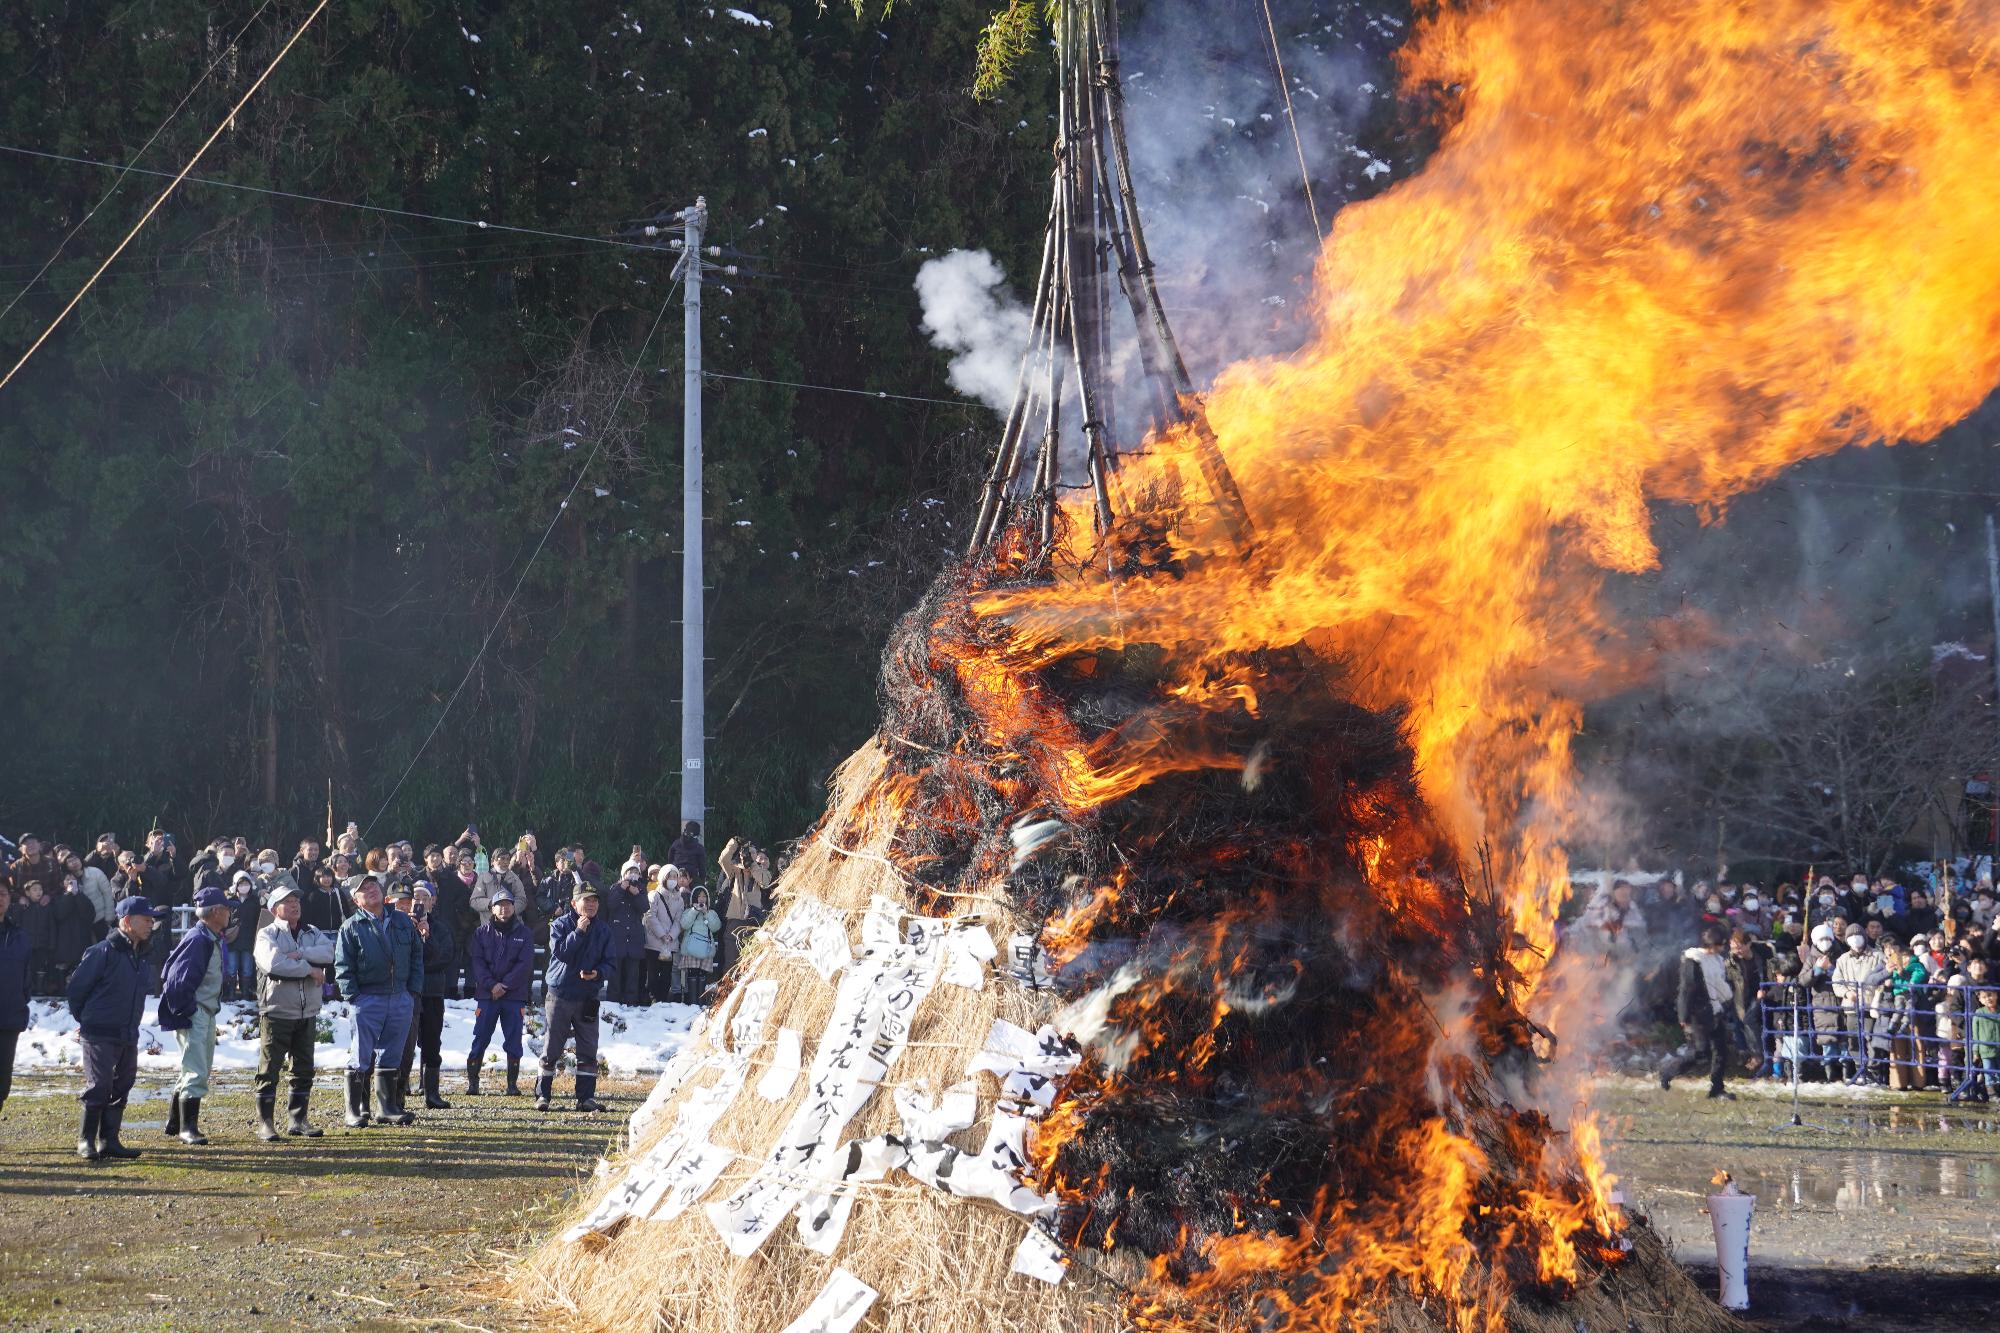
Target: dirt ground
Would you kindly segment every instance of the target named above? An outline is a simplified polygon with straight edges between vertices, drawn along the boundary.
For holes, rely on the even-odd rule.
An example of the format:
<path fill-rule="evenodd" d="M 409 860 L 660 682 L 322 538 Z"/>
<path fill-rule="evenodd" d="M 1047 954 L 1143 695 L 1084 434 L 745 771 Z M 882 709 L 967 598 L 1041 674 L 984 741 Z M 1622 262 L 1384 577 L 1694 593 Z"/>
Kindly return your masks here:
<path fill-rule="evenodd" d="M 246 1079 L 225 1082 L 203 1106 L 202 1127 L 213 1143 L 198 1149 L 163 1136 L 165 1078 L 142 1076 L 124 1126 L 124 1141 L 145 1153 L 136 1162 L 88 1164 L 74 1156 L 77 1121 L 76 1080 L 21 1075 L 0 1120 L 0 1326 L 14 1329 L 513 1328 L 523 1321 L 492 1297 L 493 1273 L 548 1229 L 619 1133 L 650 1082 L 600 1085 L 609 1113 L 535 1112 L 529 1098 L 461 1097 L 447 1073 L 449 1111 L 423 1112 L 413 1127 L 348 1130 L 340 1124 L 342 1088 L 324 1076 L 315 1091 L 312 1118 L 327 1134 L 266 1145 L 253 1137 L 254 1100 Z"/>
<path fill-rule="evenodd" d="M 1598 1102 L 1607 1117 L 1611 1162 L 1629 1207 L 1646 1214 L 1707 1290 L 1715 1291 L 1713 1234 L 1703 1208 L 1713 1172 L 1727 1169 L 1740 1189 L 1758 1197 L 1751 1235 L 1750 1322 L 1770 1330 L 1826 1329 L 1957 1330 L 2000 1327 L 2000 1107 L 1948 1107 L 1936 1093 L 1895 1094 L 1802 1088 L 1796 1128 L 1789 1091 L 1770 1084 L 1737 1084 L 1735 1102 L 1708 1102 L 1697 1079 L 1665 1092 L 1641 1080 L 1620 1078 L 1600 1085 Z"/>
<path fill-rule="evenodd" d="M 228 1081 L 203 1109 L 212 1146 L 192 1149 L 161 1135 L 164 1079 L 142 1077 L 125 1138 L 147 1154 L 136 1163 L 88 1165 L 74 1157 L 75 1080 L 22 1075 L 0 1121 L 0 1326 L 24 1329 L 360 1328 L 523 1328 L 521 1313 L 495 1298 L 495 1273 L 550 1229 L 618 1135 L 647 1084 L 613 1082 L 599 1092 L 613 1108 L 606 1115 L 536 1114 L 526 1099 L 455 1096 L 452 1111 L 426 1113 L 410 1128 L 349 1131 L 339 1125 L 339 1087 L 323 1078 L 313 1110 L 327 1137 L 262 1145 L 251 1134 L 252 1101 L 246 1081 Z M 1773 1333 L 1833 1329 L 1933 1333 L 2000 1326 L 2000 1111 L 1945 1107 L 1939 1097 L 1891 1098 L 1808 1093 L 1795 1130 L 1788 1096 L 1740 1085 L 1741 1101 L 1711 1104 L 1692 1086 L 1664 1093 L 1638 1079 L 1615 1078 L 1599 1090 L 1627 1206 L 1648 1216 L 1707 1288 L 1713 1290 L 1713 1243 L 1702 1205 L 1713 1171 L 1726 1168 L 1759 1201 L 1753 1230 L 1750 1322 Z"/>

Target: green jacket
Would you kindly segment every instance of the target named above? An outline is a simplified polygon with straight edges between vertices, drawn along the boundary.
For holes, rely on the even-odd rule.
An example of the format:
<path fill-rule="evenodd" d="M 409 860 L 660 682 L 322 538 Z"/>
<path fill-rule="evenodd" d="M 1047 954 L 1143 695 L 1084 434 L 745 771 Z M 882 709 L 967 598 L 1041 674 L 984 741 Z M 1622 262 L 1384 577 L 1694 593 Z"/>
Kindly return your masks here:
<path fill-rule="evenodd" d="M 1970 1037 L 1975 1058 L 1983 1062 L 2000 1060 L 2000 1010 L 1978 1008 L 1973 1011 L 1970 1020 Z"/>

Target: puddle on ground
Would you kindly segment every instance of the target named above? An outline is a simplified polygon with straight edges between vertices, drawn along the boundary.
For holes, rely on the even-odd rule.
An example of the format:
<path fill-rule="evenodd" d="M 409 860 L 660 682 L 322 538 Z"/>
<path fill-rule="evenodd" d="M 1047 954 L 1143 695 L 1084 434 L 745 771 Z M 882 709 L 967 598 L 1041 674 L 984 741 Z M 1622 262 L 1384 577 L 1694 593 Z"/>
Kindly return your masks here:
<path fill-rule="evenodd" d="M 1749 1162 L 1733 1170 L 1739 1188 L 1758 1196 L 1764 1207 L 1830 1208 L 1843 1212 L 1879 1211 L 1886 1205 L 1935 1198 L 1981 1202 L 2000 1198 L 2000 1159 L 1943 1153 L 1917 1155 L 1860 1151 L 1813 1155 L 1812 1160 L 1766 1165 Z"/>

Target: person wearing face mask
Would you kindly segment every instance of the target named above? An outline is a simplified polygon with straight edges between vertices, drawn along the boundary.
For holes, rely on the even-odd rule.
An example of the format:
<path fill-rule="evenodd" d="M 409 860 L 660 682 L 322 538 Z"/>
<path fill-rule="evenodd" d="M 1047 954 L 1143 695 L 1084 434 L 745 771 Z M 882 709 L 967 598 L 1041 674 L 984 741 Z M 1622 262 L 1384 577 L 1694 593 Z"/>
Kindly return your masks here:
<path fill-rule="evenodd" d="M 266 901 L 254 874 L 248 870 L 237 870 L 229 887 L 230 914 L 226 935 L 229 952 L 222 999 L 254 998 L 256 986 L 256 968 L 254 946 L 257 934 L 267 922 Z"/>
<path fill-rule="evenodd" d="M 1729 915 L 1729 905 L 1719 890 L 1711 890 L 1703 904 L 1701 919 L 1701 926 L 1704 931 L 1711 927 L 1726 931 L 1731 928 L 1731 919 Z"/>
<path fill-rule="evenodd" d="M 1735 907 L 1734 917 L 1737 928 L 1753 936 L 1762 937 L 1768 933 L 1771 919 L 1760 892 L 1755 885 L 1746 885 Z"/>
<path fill-rule="evenodd" d="M 1875 948 L 1866 932 L 1854 928 L 1846 938 L 1847 951 L 1834 964 L 1833 984 L 1835 993 L 1842 1007 L 1848 1039 L 1847 1085 L 1879 1085 L 1887 1082 L 1874 1069 L 1874 1039 L 1872 1019 L 1874 992 L 1888 976 L 1881 953 Z"/>

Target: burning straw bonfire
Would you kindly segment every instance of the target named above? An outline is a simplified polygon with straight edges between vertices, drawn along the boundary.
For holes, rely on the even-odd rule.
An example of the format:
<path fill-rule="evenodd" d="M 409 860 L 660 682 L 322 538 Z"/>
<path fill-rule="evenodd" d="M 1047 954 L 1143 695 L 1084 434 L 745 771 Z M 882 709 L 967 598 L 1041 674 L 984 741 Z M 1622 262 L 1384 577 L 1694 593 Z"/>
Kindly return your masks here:
<path fill-rule="evenodd" d="M 900 625 L 884 657 L 882 731 L 837 774 L 831 803 L 704 1037 L 670 1070 L 634 1122 L 630 1155 L 573 1230 L 524 1264 L 519 1290 L 595 1326 L 730 1329 L 855 1326 L 896 1330 L 1727 1327 L 1641 1226 L 1621 1216 L 1558 1037 L 1564 1001 L 1592 996 L 1549 966 L 1573 737 L 1584 701 L 1644 667 L 1595 608 L 1603 572 L 1650 568 L 1649 500 L 1716 506 L 1799 459 L 1861 442 L 1925 437 L 1973 408 L 2000 376 L 2000 216 L 1987 136 L 2000 115 L 2000 11 L 1981 3 L 1524 0 L 1432 14 L 1404 53 L 1406 83 L 1435 92 L 1451 120 L 1425 173 L 1341 215 L 1319 266 L 1316 335 L 1293 357 L 1235 367 L 1197 398 L 1153 293 L 1118 121 L 1115 14 L 1102 2 L 1063 5 L 1058 34 L 1069 78 L 1033 353 L 995 460 L 973 550 Z M 1142 452 L 1112 448 L 1103 295 L 1114 275 L 1133 306 L 1152 424 Z M 1079 414 L 1080 499 L 1062 500 L 1064 403 Z"/>

